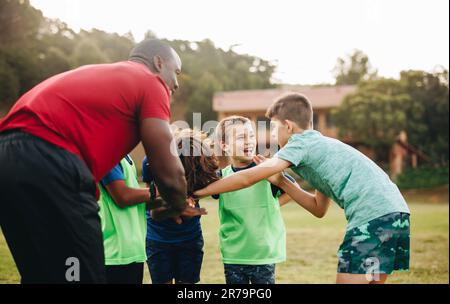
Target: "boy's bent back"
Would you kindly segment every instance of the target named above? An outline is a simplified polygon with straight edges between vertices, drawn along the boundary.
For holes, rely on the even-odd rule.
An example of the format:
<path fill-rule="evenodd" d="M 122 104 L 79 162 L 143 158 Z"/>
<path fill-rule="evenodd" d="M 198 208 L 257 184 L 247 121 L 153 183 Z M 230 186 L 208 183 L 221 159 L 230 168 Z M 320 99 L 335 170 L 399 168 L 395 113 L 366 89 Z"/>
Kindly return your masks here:
<path fill-rule="evenodd" d="M 345 212 L 348 223 L 347 230 L 356 227 L 371 220 L 393 212 L 401 212 L 410 213 L 404 199 L 396 185 L 392 182 L 387 174 L 370 159 L 357 150 L 335 139 L 326 137 L 314 130 L 307 130 L 300 134 L 295 134 L 290 137 L 288 143 L 277 153 L 278 157 L 293 164 L 292 170 L 306 180 L 315 188 L 335 201 Z"/>

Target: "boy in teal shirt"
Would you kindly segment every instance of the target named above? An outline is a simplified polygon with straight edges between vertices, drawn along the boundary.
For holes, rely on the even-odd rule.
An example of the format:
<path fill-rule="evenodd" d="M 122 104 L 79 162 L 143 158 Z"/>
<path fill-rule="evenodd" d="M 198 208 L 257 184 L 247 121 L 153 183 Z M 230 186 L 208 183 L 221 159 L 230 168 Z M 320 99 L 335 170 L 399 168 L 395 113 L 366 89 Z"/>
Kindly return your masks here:
<path fill-rule="evenodd" d="M 348 223 L 346 235 L 338 253 L 339 261 L 338 266 L 337 283 L 383 283 L 394 270 L 409 270 L 409 210 L 405 201 L 397 187 L 389 178 L 386 173 L 367 157 L 355 149 L 335 139 L 329 138 L 312 129 L 312 108 L 308 99 L 300 94 L 292 93 L 278 99 L 267 111 L 266 116 L 271 119 L 274 129 L 273 134 L 282 148 L 275 157 L 267 161 L 261 156 L 255 157 L 258 166 L 212 184 L 202 190 L 195 192 L 195 196 L 201 196 L 227 192 L 247 187 L 263 179 L 268 178 L 286 192 L 294 200 L 317 217 L 323 217 L 329 206 L 329 198 L 333 199 L 344 210 Z M 315 195 L 310 194 L 286 181 L 279 173 L 289 167 L 317 189 Z"/>
<path fill-rule="evenodd" d="M 280 196 L 280 189 L 272 185 L 266 180 L 262 180 L 248 188 L 226 193 L 222 193 L 218 196 L 219 200 L 220 238 L 220 249 L 224 265 L 225 276 L 227 284 L 273 284 L 275 280 L 275 264 L 286 260 L 286 237 L 284 223 L 280 211 L 280 204 L 285 204 L 290 198 L 286 195 Z M 257 165 L 253 162 L 254 152 L 256 148 L 256 138 L 251 123 L 247 118 L 239 116 L 231 116 L 221 121 L 217 127 L 216 134 L 221 152 L 231 158 L 231 165 L 221 170 L 221 176 L 225 178 L 234 174 L 239 171 L 244 171 Z"/>

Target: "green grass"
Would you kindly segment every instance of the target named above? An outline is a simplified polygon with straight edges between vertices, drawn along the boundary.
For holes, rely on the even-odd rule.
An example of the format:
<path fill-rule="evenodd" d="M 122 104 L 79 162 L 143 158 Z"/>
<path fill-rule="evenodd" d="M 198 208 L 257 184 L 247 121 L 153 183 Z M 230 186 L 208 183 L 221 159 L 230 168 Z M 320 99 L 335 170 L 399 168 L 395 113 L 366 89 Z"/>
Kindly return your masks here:
<path fill-rule="evenodd" d="M 287 262 L 277 265 L 277 283 L 334 283 L 337 261 L 336 252 L 342 240 L 345 230 L 345 220 L 342 210 L 334 205 L 323 219 L 317 219 L 292 202 L 282 209 L 287 231 Z M 396 273 L 388 279 L 388 283 L 449 283 L 449 210 L 448 187 L 444 188 L 410 191 L 404 193 L 412 213 L 411 218 L 411 267 L 410 272 Z M 204 200 L 201 205 L 208 209 L 209 214 L 203 217 L 202 221 L 205 243 L 205 253 L 201 276 L 201 283 L 224 283 L 223 267 L 220 256 L 218 244 L 218 229 L 217 202 L 212 200 Z M 0 283 L 19 283 L 19 276 L 4 239 L 0 233 Z M 149 276 L 146 268 L 144 281 L 149 282 Z"/>

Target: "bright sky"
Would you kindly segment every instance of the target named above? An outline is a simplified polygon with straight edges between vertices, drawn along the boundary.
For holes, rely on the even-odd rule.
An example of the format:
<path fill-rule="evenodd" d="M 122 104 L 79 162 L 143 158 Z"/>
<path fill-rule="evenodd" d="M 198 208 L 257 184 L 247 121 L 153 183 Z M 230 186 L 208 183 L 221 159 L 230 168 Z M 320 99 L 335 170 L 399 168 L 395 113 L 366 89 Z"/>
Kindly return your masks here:
<path fill-rule="evenodd" d="M 239 44 L 233 49 L 239 53 L 248 53 L 277 63 L 278 67 L 275 79 L 282 82 L 306 84 L 334 82 L 332 71 L 338 57 L 351 53 L 355 49 L 360 49 L 368 55 L 373 66 L 379 70 L 379 74 L 388 77 L 398 77 L 399 71 L 406 69 L 418 69 L 432 71 L 439 65 L 449 68 L 449 0 L 443 0 L 254 0 L 174 0 L 170 1 L 126 0 L 30 0 L 33 6 L 42 10 L 45 16 L 62 20 L 75 30 L 96 28 L 121 34 L 131 31 L 138 42 L 149 29 L 161 38 L 197 41 L 209 38 L 218 46 L 226 50 L 232 45 Z"/>

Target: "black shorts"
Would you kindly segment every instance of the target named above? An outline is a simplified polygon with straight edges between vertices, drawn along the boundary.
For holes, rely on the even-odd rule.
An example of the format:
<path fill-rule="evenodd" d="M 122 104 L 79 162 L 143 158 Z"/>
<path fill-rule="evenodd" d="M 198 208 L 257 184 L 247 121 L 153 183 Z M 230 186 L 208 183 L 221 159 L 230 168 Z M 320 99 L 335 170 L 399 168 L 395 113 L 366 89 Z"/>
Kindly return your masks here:
<path fill-rule="evenodd" d="M 147 240 L 147 253 L 148 259 L 147 261 L 153 285 L 154 284 L 163 284 L 173 280 L 177 283 L 189 283 L 193 284 L 200 281 L 200 272 L 203 259 L 203 247 L 204 243 L 202 235 L 192 240 L 175 243 L 169 243 Z"/>
<path fill-rule="evenodd" d="M 18 131 L 0 133 L 0 225 L 19 271 L 23 283 L 105 283 L 104 255 L 100 219 L 98 213 L 99 208 L 95 198 L 96 186 L 93 178 L 87 167 L 78 156 L 34 136 Z"/>
<path fill-rule="evenodd" d="M 132 263 L 124 265 L 106 265 L 106 279 L 108 284 L 142 284 L 143 280 L 143 275 L 144 263 Z"/>

